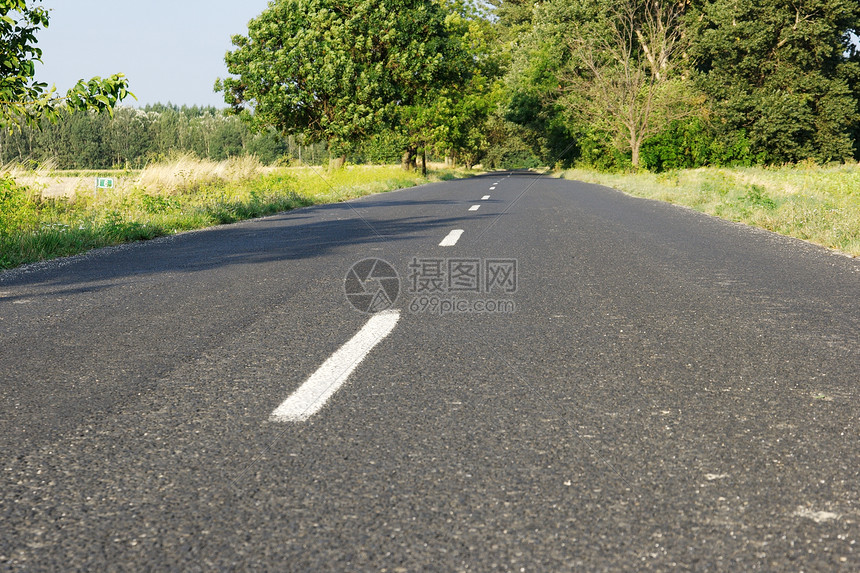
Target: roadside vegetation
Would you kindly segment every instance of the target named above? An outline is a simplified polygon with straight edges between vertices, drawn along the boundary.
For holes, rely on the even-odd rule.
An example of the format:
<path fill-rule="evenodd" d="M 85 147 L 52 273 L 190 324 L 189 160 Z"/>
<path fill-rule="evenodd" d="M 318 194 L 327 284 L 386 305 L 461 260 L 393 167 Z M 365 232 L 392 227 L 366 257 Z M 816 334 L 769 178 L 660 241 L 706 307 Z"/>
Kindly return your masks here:
<path fill-rule="evenodd" d="M 35 172 L 7 169 L 29 185 L 23 186 L 10 177 L 0 178 L 0 270 L 27 263 L 80 253 L 90 249 L 162 236 L 271 214 L 309 205 L 343 201 L 372 193 L 382 192 L 465 175 L 465 170 L 431 170 L 427 177 L 392 166 L 351 166 L 333 171 L 318 167 L 267 167 L 250 157 L 215 162 L 183 157 L 168 163 L 151 166 L 139 171 L 76 173 L 57 172 L 44 169 Z M 108 190 L 96 190 L 93 175 L 115 177 L 116 188 Z"/>
<path fill-rule="evenodd" d="M 860 256 L 860 164 L 849 163 L 824 167 L 807 164 L 768 168 L 764 167 L 702 168 L 651 173 L 645 172 L 612 173 L 583 169 L 572 169 L 559 172 L 560 177 L 610 186 L 632 195 L 683 205 L 705 213 L 759 227 L 808 241 L 855 256 Z"/>

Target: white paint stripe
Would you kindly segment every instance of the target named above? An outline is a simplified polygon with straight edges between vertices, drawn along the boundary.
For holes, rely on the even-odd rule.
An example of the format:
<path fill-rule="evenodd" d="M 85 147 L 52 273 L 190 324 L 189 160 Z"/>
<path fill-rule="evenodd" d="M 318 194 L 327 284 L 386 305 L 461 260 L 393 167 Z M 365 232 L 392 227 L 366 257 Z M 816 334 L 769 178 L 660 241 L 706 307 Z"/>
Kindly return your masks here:
<path fill-rule="evenodd" d="M 298 422 L 307 420 L 321 409 L 329 398 L 343 385 L 354 370 L 377 344 L 390 334 L 400 318 L 400 311 L 390 310 L 374 314 L 361 330 L 320 366 L 318 370 L 274 411 L 269 418 L 271 422 Z"/>
<path fill-rule="evenodd" d="M 480 207 L 480 205 L 474 205 L 469 208 L 469 211 L 477 211 Z"/>
<path fill-rule="evenodd" d="M 486 200 L 490 199 L 490 195 L 487 195 L 483 196 L 481 200 Z"/>
<path fill-rule="evenodd" d="M 452 230 L 442 241 L 442 242 L 438 245 L 444 247 L 457 245 L 456 244 L 464 232 L 464 230 Z"/>
<path fill-rule="evenodd" d="M 496 189 L 496 187 L 494 186 L 490 187 L 489 190 L 491 190 L 491 191 Z"/>

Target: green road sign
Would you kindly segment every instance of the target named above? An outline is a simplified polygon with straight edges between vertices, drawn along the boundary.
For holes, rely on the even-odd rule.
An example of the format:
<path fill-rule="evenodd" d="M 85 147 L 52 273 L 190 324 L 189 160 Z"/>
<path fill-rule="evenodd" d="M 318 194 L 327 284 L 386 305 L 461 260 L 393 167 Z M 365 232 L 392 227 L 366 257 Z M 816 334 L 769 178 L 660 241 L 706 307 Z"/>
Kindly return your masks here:
<path fill-rule="evenodd" d="M 115 186 L 115 180 L 112 178 L 96 178 L 96 189 L 113 189 Z"/>

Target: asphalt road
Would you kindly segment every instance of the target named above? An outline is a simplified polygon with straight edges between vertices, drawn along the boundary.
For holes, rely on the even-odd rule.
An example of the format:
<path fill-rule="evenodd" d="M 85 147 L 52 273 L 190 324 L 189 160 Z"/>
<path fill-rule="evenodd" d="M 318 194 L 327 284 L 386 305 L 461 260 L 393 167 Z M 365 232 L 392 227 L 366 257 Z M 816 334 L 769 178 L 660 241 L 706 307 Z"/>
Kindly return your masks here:
<path fill-rule="evenodd" d="M 0 568 L 25 571 L 234 570 L 334 571 L 813 570 L 860 570 L 860 305 L 860 262 L 798 241 L 591 185 L 514 173 L 496 173 L 467 180 L 441 183 L 98 252 L 0 274 Z M 388 261 L 400 277 L 393 329 L 365 346 L 342 385 L 305 421 L 279 420 L 272 413 L 365 330 L 371 316 L 355 309 L 345 295 L 345 278 L 354 264 L 369 257 Z M 363 274 L 370 293 L 382 291 L 383 277 Z M 454 246 L 439 246 L 452 230 L 463 230 Z"/>

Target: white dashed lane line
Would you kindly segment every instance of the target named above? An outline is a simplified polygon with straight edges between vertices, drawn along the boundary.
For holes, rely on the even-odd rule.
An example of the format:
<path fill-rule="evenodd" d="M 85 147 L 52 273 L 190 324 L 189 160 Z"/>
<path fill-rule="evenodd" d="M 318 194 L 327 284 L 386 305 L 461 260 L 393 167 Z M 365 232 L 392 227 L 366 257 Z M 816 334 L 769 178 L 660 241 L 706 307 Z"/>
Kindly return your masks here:
<path fill-rule="evenodd" d="M 460 238 L 464 232 L 464 230 L 456 229 L 458 230 L 452 230 L 442 241 L 439 246 L 445 247 L 450 246 L 454 246 Z"/>
<path fill-rule="evenodd" d="M 272 413 L 269 419 L 272 422 L 303 422 L 318 412 L 346 381 L 355 369 L 359 365 L 375 346 L 391 333 L 400 318 L 400 312 L 394 309 L 374 314 L 361 330 L 323 363 L 315 373 L 309 378 Z"/>
<path fill-rule="evenodd" d="M 377 344 L 389 335 L 401 317 L 399 311 L 389 310 L 374 315 L 357 334 L 340 348 L 327 360 L 296 390 L 272 412 L 269 419 L 273 422 L 303 422 L 316 414 L 347 380 L 351 374 Z M 455 246 L 465 231 L 461 229 L 454 229 L 438 245 L 444 247 Z M 481 205 L 471 205 L 468 211 L 478 211 Z M 489 200 L 491 195 L 484 195 L 481 200 Z M 489 189 L 493 191 L 498 183 Z"/>

